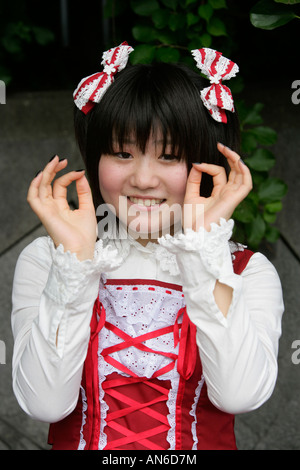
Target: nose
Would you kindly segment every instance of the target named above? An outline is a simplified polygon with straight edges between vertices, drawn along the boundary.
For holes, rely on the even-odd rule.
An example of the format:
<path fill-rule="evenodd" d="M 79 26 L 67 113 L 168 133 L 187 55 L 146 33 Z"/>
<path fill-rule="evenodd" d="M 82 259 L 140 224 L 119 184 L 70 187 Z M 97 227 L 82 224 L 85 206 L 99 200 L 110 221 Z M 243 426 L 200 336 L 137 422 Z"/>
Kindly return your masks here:
<path fill-rule="evenodd" d="M 137 159 L 130 177 L 130 182 L 131 186 L 137 188 L 141 190 L 146 190 L 152 188 L 156 188 L 159 184 L 159 173 L 155 163 L 153 159 L 149 158 L 145 155 L 144 155 Z"/>

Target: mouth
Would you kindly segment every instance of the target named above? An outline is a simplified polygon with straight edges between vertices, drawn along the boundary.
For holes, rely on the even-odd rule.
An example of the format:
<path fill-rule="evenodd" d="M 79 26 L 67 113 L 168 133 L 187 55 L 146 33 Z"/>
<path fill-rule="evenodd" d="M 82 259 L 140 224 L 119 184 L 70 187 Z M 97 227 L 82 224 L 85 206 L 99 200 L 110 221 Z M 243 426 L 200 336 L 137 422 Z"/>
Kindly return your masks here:
<path fill-rule="evenodd" d="M 144 198 L 132 197 L 128 197 L 129 201 L 133 204 L 139 205 L 140 206 L 151 207 L 158 206 L 165 202 L 166 200 L 167 199 L 149 198 Z"/>

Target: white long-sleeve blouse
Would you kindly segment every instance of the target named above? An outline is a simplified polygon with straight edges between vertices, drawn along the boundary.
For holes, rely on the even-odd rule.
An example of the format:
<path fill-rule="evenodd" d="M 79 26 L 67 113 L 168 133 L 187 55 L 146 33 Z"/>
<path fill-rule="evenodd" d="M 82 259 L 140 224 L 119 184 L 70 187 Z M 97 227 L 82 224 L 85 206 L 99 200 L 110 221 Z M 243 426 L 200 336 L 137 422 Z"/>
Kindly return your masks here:
<path fill-rule="evenodd" d="M 157 280 L 182 286 L 188 314 L 197 329 L 196 336 L 209 397 L 213 404 L 221 410 L 235 414 L 250 411 L 262 405 L 272 394 L 277 379 L 277 358 L 283 308 L 282 290 L 278 275 L 272 264 L 260 253 L 253 254 L 241 275 L 233 273 L 232 258 L 234 251 L 244 249 L 228 241 L 232 235 L 233 221 L 220 220 L 220 225 L 213 224 L 210 233 L 202 229 L 197 233 L 192 231 L 174 236 L 161 237 L 158 244 L 149 243 L 144 247 L 130 237 L 117 240 L 104 239 L 97 242 L 93 260 L 78 261 L 75 255 L 64 251 L 62 246 L 55 248 L 50 237 L 40 237 L 23 250 L 17 262 L 13 287 L 12 327 L 14 336 L 13 371 L 13 386 L 16 397 L 23 410 L 33 418 L 51 423 L 59 421 L 71 413 L 77 403 L 84 361 L 86 356 L 90 332 L 90 322 L 94 303 L 99 291 L 99 280 L 101 275 L 108 279 L 140 279 Z M 230 308 L 226 317 L 220 312 L 213 295 L 216 279 L 233 288 L 233 296 Z"/>

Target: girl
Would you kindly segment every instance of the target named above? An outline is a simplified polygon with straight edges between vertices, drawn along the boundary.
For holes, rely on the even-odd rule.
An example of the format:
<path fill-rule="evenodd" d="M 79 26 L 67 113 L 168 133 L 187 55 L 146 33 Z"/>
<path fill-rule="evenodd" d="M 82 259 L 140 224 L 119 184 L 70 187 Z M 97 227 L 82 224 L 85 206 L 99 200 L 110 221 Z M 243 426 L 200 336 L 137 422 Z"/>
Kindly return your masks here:
<path fill-rule="evenodd" d="M 55 156 L 33 180 L 28 193 L 29 204 L 42 221 L 49 235 L 36 240 L 23 251 L 18 261 L 14 278 L 12 323 L 15 340 L 13 367 L 14 390 L 21 407 L 34 418 L 51 423 L 49 441 L 55 449 L 139 449 L 143 450 L 186 449 L 235 449 L 234 414 L 247 412 L 261 406 L 271 395 L 276 381 L 278 344 L 283 307 L 280 283 L 275 269 L 261 253 L 255 254 L 230 241 L 233 227 L 232 213 L 251 190 L 251 174 L 238 155 L 239 127 L 230 91 L 221 81 L 237 74 L 237 65 L 210 48 L 193 51 L 197 66 L 210 78 L 211 86 L 197 73 L 179 65 L 165 64 L 126 66 L 131 47 L 125 43 L 103 54 L 104 71 L 82 80 L 74 93 L 76 135 L 85 162 L 89 183 L 84 170 L 72 171 L 54 179 L 68 162 Z M 67 186 L 76 181 L 79 205 L 77 210 L 71 211 L 66 200 Z M 102 217 L 97 226 L 95 211 Z"/>

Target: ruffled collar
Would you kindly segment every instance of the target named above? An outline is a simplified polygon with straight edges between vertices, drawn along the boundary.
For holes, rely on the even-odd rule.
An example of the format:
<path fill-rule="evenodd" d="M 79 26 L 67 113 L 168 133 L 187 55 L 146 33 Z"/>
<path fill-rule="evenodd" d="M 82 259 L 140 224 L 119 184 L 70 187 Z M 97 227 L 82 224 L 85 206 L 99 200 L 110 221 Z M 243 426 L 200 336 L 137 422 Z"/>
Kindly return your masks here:
<path fill-rule="evenodd" d="M 112 227 L 113 232 L 106 233 L 101 242 L 105 248 L 109 246 L 117 251 L 119 258 L 120 256 L 124 262 L 128 257 L 132 249 L 142 253 L 146 253 L 153 257 L 160 267 L 162 271 L 167 272 L 174 276 L 181 274 L 176 259 L 176 254 L 172 252 L 160 244 L 160 239 L 158 239 L 158 243 L 150 242 L 150 241 L 144 246 L 137 241 L 129 234 L 124 226 L 120 225 L 118 238 L 116 235 L 116 227 Z M 235 252 L 244 250 L 245 246 L 234 242 L 228 241 L 231 254 L 233 261 L 235 258 Z M 173 236 L 185 237 L 180 230 Z"/>
<path fill-rule="evenodd" d="M 145 247 L 132 237 L 127 231 L 124 225 L 120 224 L 119 231 L 117 232 L 116 224 L 110 227 L 110 231 L 105 233 L 102 240 L 103 244 L 103 247 L 110 246 L 118 251 L 118 255 L 124 260 L 129 256 L 131 249 L 136 250 L 141 253 L 146 253 L 153 257 L 158 264 L 159 264 L 162 271 L 167 272 L 174 276 L 179 275 L 179 270 L 176 259 L 176 255 L 169 251 L 158 243 L 149 241 Z"/>

